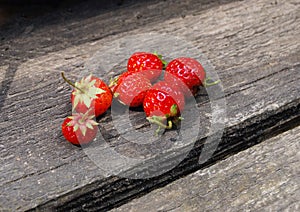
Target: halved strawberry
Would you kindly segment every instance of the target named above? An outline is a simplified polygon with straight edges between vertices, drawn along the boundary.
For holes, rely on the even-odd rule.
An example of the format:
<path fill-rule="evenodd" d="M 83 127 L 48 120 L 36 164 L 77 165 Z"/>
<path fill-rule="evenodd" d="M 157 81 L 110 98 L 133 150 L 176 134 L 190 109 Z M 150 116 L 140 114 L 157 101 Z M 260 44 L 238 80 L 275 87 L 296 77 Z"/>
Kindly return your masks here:
<path fill-rule="evenodd" d="M 75 145 L 81 145 L 90 143 L 96 136 L 97 134 L 98 126 L 97 128 L 98 123 L 92 119 L 96 116 L 92 115 L 89 115 L 89 111 L 88 110 L 85 114 L 81 113 L 76 113 L 71 116 L 66 118 L 63 123 L 62 126 L 62 133 L 66 140 Z"/>
<path fill-rule="evenodd" d="M 84 113 L 89 110 L 95 114 L 96 117 L 101 115 L 111 106 L 112 98 L 112 94 L 108 86 L 100 79 L 96 77 L 91 75 L 83 78 L 78 82 L 73 83 L 66 79 L 62 72 L 62 76 L 67 83 L 71 85 L 74 89 L 71 94 L 71 98 L 73 110 L 80 113 Z M 90 110 L 91 108 L 94 110 Z"/>
<path fill-rule="evenodd" d="M 128 72 L 138 72 L 142 73 L 152 82 L 156 81 L 160 76 L 165 62 L 162 60 L 160 55 L 152 54 L 154 53 L 142 52 L 135 52 L 129 59 L 127 64 L 127 68 Z"/>

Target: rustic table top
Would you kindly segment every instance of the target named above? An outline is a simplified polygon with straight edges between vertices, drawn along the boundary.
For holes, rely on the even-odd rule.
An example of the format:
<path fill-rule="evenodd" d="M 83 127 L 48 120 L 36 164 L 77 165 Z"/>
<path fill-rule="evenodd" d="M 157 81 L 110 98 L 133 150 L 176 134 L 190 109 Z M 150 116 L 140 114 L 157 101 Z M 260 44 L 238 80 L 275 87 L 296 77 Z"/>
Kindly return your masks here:
<path fill-rule="evenodd" d="M 205 190 L 203 186 L 209 181 L 213 184 L 224 175 L 234 175 L 234 170 L 241 174 L 248 167 L 253 170 L 257 163 L 271 164 L 276 159 L 276 167 L 284 172 L 288 170 L 285 175 L 274 175 L 275 183 L 282 182 L 281 177 L 295 183 L 282 189 L 282 195 L 296 192 L 299 188 L 295 180 L 300 172 L 296 170 L 290 171 L 288 163 L 299 167 L 300 160 L 294 149 L 299 147 L 299 129 L 288 131 L 299 125 L 300 91 L 300 19 L 300 2 L 296 0 L 278 1 L 263 0 L 237 1 L 232 0 L 218 1 L 191 0 L 179 1 L 110 1 L 86 2 L 54 9 L 36 17 L 16 16 L 13 21 L 1 26 L 0 37 L 0 111 L 1 160 L 0 175 L 0 210 L 7 211 L 41 210 L 74 211 L 103 211 L 115 208 L 124 204 L 124 211 L 133 207 L 129 202 L 137 197 L 150 198 L 146 206 L 143 199 L 133 200 L 148 209 L 155 203 L 160 210 L 184 210 L 189 203 L 185 201 L 165 203 L 165 199 L 179 198 L 175 195 L 189 195 L 196 201 L 202 197 L 184 190 L 172 196 L 172 189 L 193 189 L 213 196 L 216 191 Z M 187 114 L 197 111 L 191 120 L 185 119 L 184 139 L 180 138 L 176 130 L 166 132 L 158 142 L 147 143 L 149 126 L 141 110 L 129 111 L 131 125 L 112 109 L 98 119 L 101 136 L 88 148 L 80 148 L 67 143 L 62 136 L 60 127 L 63 120 L 71 111 L 70 94 L 71 88 L 59 77 L 62 70 L 69 78 L 76 79 L 89 72 L 93 72 L 106 81 L 121 72 L 128 56 L 134 50 L 157 50 L 171 58 L 188 55 L 204 62 L 212 77 L 221 79 L 221 83 L 206 90 L 202 88 L 195 100 L 196 105 L 187 107 Z M 271 183 L 270 173 L 263 171 L 255 179 L 249 174 L 249 180 L 257 180 L 260 187 L 248 188 L 242 191 L 255 193 L 255 189 L 262 189 L 261 194 L 281 192 L 278 186 L 264 186 Z M 238 185 L 230 185 L 242 177 L 233 177 L 233 181 L 221 181 L 218 185 L 233 189 L 232 195 L 239 194 Z M 299 194 L 291 194 L 291 200 L 278 205 L 274 208 L 299 207 L 295 200 L 299 199 Z M 251 199 L 259 202 L 253 208 L 265 207 L 256 197 L 244 195 L 235 201 L 245 202 L 252 208 Z M 214 204 L 221 208 L 231 202 L 232 196 L 207 204 L 207 209 Z M 212 153 L 208 160 L 199 163 L 200 152 L 204 148 Z M 216 150 L 213 142 L 207 145 L 206 140 L 215 136 L 220 139 Z M 189 184 L 190 178 L 204 179 L 204 184 Z M 279 157 L 266 157 L 265 161 L 259 157 L 273 153 Z M 223 131 L 210 131 L 215 123 Z M 213 176 L 200 174 L 210 170 L 215 170 Z M 248 180 L 243 178 L 247 188 L 253 186 Z M 230 206 L 237 209 L 242 206 L 233 202 Z M 166 198 L 157 203 L 157 196 L 162 195 Z M 199 205 L 192 203 L 191 210 L 196 210 Z M 201 200 L 204 205 L 208 196 Z M 285 149 L 286 157 L 280 155 Z M 113 155 L 111 149 L 120 154 Z M 165 186 L 165 190 L 154 190 Z M 158 172 L 158 176 L 148 177 Z M 131 134 L 133 130 L 140 133 Z M 246 152 L 240 152 L 250 147 Z"/>
<path fill-rule="evenodd" d="M 300 140 L 300 126 L 263 142 L 213 165 L 205 169 L 197 171 L 187 176 L 177 180 L 164 187 L 157 189 L 118 208 L 111 211 L 140 211 L 142 207 L 144 211 L 229 211 L 258 210 L 262 209 L 265 211 L 297 211 L 299 208 L 299 164 L 300 155 L 298 150 L 300 146 L 300 142 L 294 142 Z"/>

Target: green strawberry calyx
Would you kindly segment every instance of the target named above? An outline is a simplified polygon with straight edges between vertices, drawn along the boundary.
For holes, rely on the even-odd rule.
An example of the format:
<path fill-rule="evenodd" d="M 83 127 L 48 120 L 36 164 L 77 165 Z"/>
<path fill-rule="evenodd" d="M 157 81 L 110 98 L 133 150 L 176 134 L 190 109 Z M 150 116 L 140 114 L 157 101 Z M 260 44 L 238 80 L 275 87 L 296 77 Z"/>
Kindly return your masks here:
<path fill-rule="evenodd" d="M 173 117 L 177 115 L 178 113 L 178 106 L 175 104 L 173 104 L 170 109 L 170 117 Z"/>
<path fill-rule="evenodd" d="M 115 77 L 110 79 L 109 87 L 111 88 L 112 87 L 117 85 L 118 84 L 119 76 L 117 76 Z"/>
<path fill-rule="evenodd" d="M 100 125 L 94 120 L 95 116 L 96 115 L 88 115 L 90 114 L 90 110 L 87 111 L 87 112 L 83 114 L 84 113 L 75 113 L 71 116 L 67 117 L 72 120 L 66 125 L 69 126 L 73 126 L 73 131 L 75 132 L 78 130 L 80 130 L 84 137 L 86 135 L 87 129 L 94 129 L 94 126 Z"/>
<path fill-rule="evenodd" d="M 164 60 L 162 55 L 157 53 L 155 50 L 153 54 L 157 56 L 161 61 L 163 65 L 163 69 L 164 68 L 167 66 L 168 62 L 165 60 Z"/>
<path fill-rule="evenodd" d="M 172 120 L 167 120 L 167 117 L 159 116 L 151 116 L 146 118 L 150 123 L 158 125 L 158 128 L 155 132 L 156 136 L 157 135 L 161 132 L 161 129 L 172 129 L 173 125 Z M 165 121 L 167 121 L 167 125 L 164 124 Z"/>
<path fill-rule="evenodd" d="M 69 80 L 64 76 L 64 72 L 61 73 L 61 74 L 64 80 L 70 85 L 74 88 L 74 89 L 73 93 L 74 97 L 73 109 L 75 109 L 79 102 L 80 103 L 84 103 L 87 108 L 90 108 L 91 106 L 92 101 L 97 98 L 97 95 L 100 94 L 105 93 L 106 91 L 95 86 L 96 81 L 94 78 L 92 81 L 92 75 L 87 76 L 89 77 L 84 77 L 79 81 L 81 82 L 76 82 L 74 83 Z"/>
<path fill-rule="evenodd" d="M 91 79 L 92 75 L 87 76 L 89 77 L 82 78 L 80 82 L 75 82 L 75 88 L 73 92 L 74 97 L 75 96 L 74 100 L 74 104 L 73 107 L 75 108 L 78 104 L 79 102 L 83 103 L 82 102 L 89 108 L 91 107 L 92 100 L 96 99 L 98 94 L 101 94 L 105 92 L 104 90 L 99 88 L 95 86 L 96 81 L 94 78 L 93 80 Z"/>
<path fill-rule="evenodd" d="M 158 128 L 155 133 L 157 136 L 161 131 L 161 129 L 171 129 L 173 128 L 173 124 L 178 125 L 179 122 L 183 120 L 183 117 L 179 116 L 178 115 L 178 106 L 175 104 L 173 104 L 170 108 L 170 114 L 166 114 L 165 116 L 151 116 L 146 118 L 151 124 L 155 124 L 159 127 Z"/>

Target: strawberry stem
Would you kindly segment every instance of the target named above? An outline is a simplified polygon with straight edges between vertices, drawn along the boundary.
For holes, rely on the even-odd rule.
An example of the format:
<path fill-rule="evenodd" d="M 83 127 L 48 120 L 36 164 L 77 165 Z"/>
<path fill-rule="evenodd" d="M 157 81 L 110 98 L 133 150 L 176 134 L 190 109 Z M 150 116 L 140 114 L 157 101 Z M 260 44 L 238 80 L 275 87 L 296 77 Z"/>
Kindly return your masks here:
<path fill-rule="evenodd" d="M 212 81 L 214 82 L 208 82 L 212 80 L 210 79 L 212 78 L 208 77 L 205 79 L 203 86 L 204 84 L 204 87 L 209 87 L 217 84 L 221 82 L 220 80 Z"/>
<path fill-rule="evenodd" d="M 82 89 L 78 87 L 72 82 L 65 77 L 64 72 L 61 72 L 61 75 L 65 82 L 67 83 L 74 88 L 77 89 L 83 93 L 85 93 Z"/>
<path fill-rule="evenodd" d="M 173 125 L 171 120 L 168 121 L 168 125 L 163 124 L 162 122 L 162 118 L 160 116 L 159 118 L 154 116 L 152 117 L 147 117 L 147 120 L 151 123 L 155 124 L 159 126 L 159 130 L 161 128 L 168 129 L 172 129 Z"/>

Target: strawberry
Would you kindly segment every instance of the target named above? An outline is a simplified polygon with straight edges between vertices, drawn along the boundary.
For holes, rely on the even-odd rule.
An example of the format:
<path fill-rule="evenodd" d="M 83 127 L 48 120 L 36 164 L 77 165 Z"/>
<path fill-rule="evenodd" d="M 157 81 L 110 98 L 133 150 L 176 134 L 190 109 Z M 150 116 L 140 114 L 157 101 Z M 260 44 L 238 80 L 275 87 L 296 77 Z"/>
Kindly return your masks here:
<path fill-rule="evenodd" d="M 109 87 L 112 93 L 114 94 L 116 91 L 118 87 L 127 76 L 134 74 L 134 72 L 130 72 L 126 71 L 128 72 L 124 72 L 120 75 L 114 78 L 110 81 Z"/>
<path fill-rule="evenodd" d="M 91 75 L 87 77 L 82 78 L 79 82 L 75 82 L 75 84 L 66 79 L 62 72 L 62 76 L 67 83 L 71 85 L 74 89 L 71 94 L 71 98 L 73 110 L 80 113 L 84 113 L 88 111 L 88 110 L 93 111 L 96 117 L 101 115 L 111 106 L 112 98 L 112 94 L 109 87 L 100 79 L 96 77 Z M 91 107 L 94 110 L 90 110 Z"/>
<path fill-rule="evenodd" d="M 161 127 L 168 129 L 172 129 L 172 122 L 177 122 L 179 118 L 181 110 L 183 111 L 185 104 L 184 100 L 184 96 L 181 91 L 180 91 L 174 87 L 169 83 L 165 81 L 160 81 L 154 85 L 150 90 L 148 90 L 144 99 L 143 106 L 148 121 L 159 125 L 159 131 Z M 168 122 L 167 126 L 163 123 Z"/>
<path fill-rule="evenodd" d="M 98 128 L 97 125 L 99 124 L 92 119 L 96 116 L 92 115 L 89 115 L 89 111 L 88 111 L 84 114 L 80 113 L 76 113 L 72 115 L 74 116 L 67 117 L 64 121 L 62 125 L 62 133 L 66 140 L 75 145 L 81 145 L 90 143 L 90 142 L 96 137 Z"/>
<path fill-rule="evenodd" d="M 146 93 L 148 89 L 150 89 L 152 85 L 151 84 L 149 79 L 148 79 L 143 75 L 139 73 L 126 74 L 128 73 L 126 71 L 119 79 L 119 85 L 118 85 L 116 90 L 114 96 L 117 97 L 120 102 L 131 107 L 137 107 L 142 105 Z"/>
<path fill-rule="evenodd" d="M 127 64 L 127 68 L 128 72 L 140 72 L 142 73 L 152 82 L 156 81 L 160 76 L 165 62 L 162 60 L 160 55 L 152 54 L 154 53 L 142 52 L 135 52 L 129 59 Z"/>
<path fill-rule="evenodd" d="M 173 84 L 177 85 L 182 91 L 186 97 L 192 96 L 197 88 L 198 87 L 205 83 L 205 79 L 206 75 L 205 71 L 201 64 L 196 60 L 192 58 L 183 57 L 172 60 L 168 65 L 167 64 L 165 75 L 165 80 L 170 82 Z"/>

